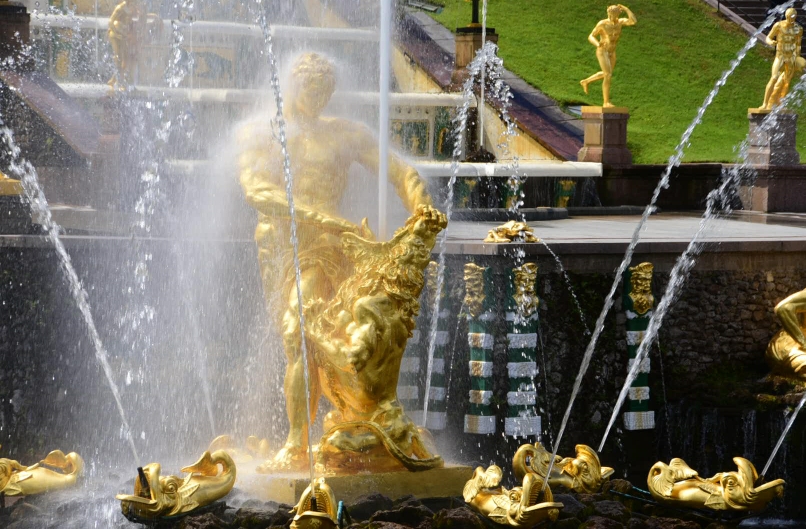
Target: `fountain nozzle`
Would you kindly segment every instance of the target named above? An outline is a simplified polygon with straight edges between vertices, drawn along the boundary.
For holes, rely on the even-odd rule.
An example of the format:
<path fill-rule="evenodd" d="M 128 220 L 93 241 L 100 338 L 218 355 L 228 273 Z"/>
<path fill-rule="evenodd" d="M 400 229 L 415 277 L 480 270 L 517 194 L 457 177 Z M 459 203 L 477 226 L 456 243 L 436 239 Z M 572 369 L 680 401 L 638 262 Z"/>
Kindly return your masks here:
<path fill-rule="evenodd" d="M 142 467 L 137 467 L 138 477 L 140 484 L 142 492 L 146 497 L 151 498 L 151 493 L 150 486 L 146 475 Z"/>

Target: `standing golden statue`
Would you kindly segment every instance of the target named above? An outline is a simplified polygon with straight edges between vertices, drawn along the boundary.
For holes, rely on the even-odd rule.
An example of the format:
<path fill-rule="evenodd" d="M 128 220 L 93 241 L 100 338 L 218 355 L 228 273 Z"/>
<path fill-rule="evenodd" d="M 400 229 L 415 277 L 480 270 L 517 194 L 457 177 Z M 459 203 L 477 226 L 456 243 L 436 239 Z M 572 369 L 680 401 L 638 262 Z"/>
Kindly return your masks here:
<path fill-rule="evenodd" d="M 759 477 L 755 468 L 749 460 L 736 456 L 733 460 L 737 467 L 737 471 L 720 473 L 710 478 L 702 478 L 680 458 L 673 458 L 668 465 L 659 461 L 651 468 L 647 480 L 648 489 L 654 498 L 664 504 L 699 509 L 745 511 L 762 510 L 770 501 L 783 495 L 784 481 L 779 479 L 763 484 L 758 484 Z"/>
<path fill-rule="evenodd" d="M 120 89 L 134 82 L 137 68 L 140 50 L 144 43 L 149 24 L 156 24 L 157 30 L 161 30 L 161 22 L 156 14 L 145 12 L 142 0 L 122 0 L 114 9 L 109 19 L 107 35 L 113 52 L 113 57 L 117 70 L 108 83 L 110 87 Z"/>
<path fill-rule="evenodd" d="M 786 297 L 775 308 L 775 313 L 781 321 L 783 328 L 773 336 L 766 350 L 766 358 L 774 374 L 795 379 L 806 383 L 806 336 L 804 332 L 806 328 L 802 322 L 803 315 L 806 314 L 806 289 Z"/>
<path fill-rule="evenodd" d="M 616 48 L 621 35 L 622 27 L 635 25 L 637 21 L 633 13 L 625 6 L 620 4 L 608 6 L 607 11 L 608 18 L 598 22 L 587 39 L 596 49 L 596 56 L 602 70 L 579 82 L 587 95 L 589 84 L 602 79 L 603 107 L 613 107 L 610 98 L 610 89 L 613 73 L 616 63 Z M 620 13 L 625 13 L 628 18 L 619 18 Z"/>
<path fill-rule="evenodd" d="M 806 61 L 800 56 L 803 31 L 802 27 L 796 23 L 797 12 L 795 8 L 788 8 L 785 13 L 785 19 L 773 25 L 766 39 L 766 43 L 776 48 L 776 54 L 772 67 L 771 77 L 766 87 L 762 110 L 770 110 L 782 100 L 788 93 L 791 81 L 798 70 L 802 70 L 806 65 Z"/>
<path fill-rule="evenodd" d="M 342 217 L 338 209 L 347 188 L 349 167 L 356 162 L 375 174 L 378 170 L 379 154 L 376 140 L 365 126 L 348 120 L 321 116 L 336 87 L 335 69 L 331 62 L 318 54 L 306 53 L 296 60 L 292 68 L 290 85 L 286 92 L 287 143 L 294 183 L 293 192 L 295 202 L 301 273 L 301 296 L 305 305 L 320 299 L 326 301 L 333 299 L 340 285 L 353 272 L 353 263 L 346 257 L 342 242 L 342 235 L 362 236 L 365 241 L 374 239 L 365 222 L 358 226 Z M 297 297 L 290 240 L 290 220 L 283 173 L 283 152 L 270 122 L 247 125 L 241 132 L 240 180 L 248 203 L 258 211 L 258 224 L 255 232 L 265 296 L 270 307 L 276 295 L 286 302 L 280 324 L 287 361 L 284 390 L 290 427 L 286 443 L 274 459 L 275 466 L 298 466 L 305 463 L 308 438 L 306 419 L 306 399 L 310 398 L 311 413 L 315 415 L 326 373 L 318 369 L 311 369 L 310 394 L 306 396 Z M 407 209 L 413 213 L 418 205 L 431 205 L 425 184 L 416 171 L 395 156 L 389 158 L 389 178 Z M 395 391 L 396 379 L 383 379 Z M 436 212 L 421 209 L 420 213 L 433 217 Z M 344 307 L 346 316 L 353 307 Z M 386 282 L 377 272 L 374 277 Z M 278 267 L 277 256 L 283 261 Z M 398 413 L 390 409 L 384 413 Z"/>

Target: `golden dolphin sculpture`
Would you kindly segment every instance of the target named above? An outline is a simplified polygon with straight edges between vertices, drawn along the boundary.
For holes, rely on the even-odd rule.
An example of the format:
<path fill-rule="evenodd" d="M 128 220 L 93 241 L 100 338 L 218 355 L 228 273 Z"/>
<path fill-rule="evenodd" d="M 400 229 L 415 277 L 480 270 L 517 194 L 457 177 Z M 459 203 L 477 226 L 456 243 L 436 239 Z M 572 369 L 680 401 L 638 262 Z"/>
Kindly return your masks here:
<path fill-rule="evenodd" d="M 554 502 L 550 487 L 546 486 L 543 491 L 543 480 L 535 474 L 529 473 L 524 476 L 522 486 L 509 490 L 499 485 L 502 477 L 502 471 L 500 467 L 493 465 L 484 470 L 481 466 L 476 468 L 472 477 L 466 484 L 463 491 L 464 500 L 479 512 L 498 524 L 515 527 L 523 527 L 528 528 L 545 521 L 555 521 L 564 504 Z"/>
<path fill-rule="evenodd" d="M 325 478 L 319 478 L 315 484 L 315 490 L 312 494 L 310 485 L 305 489 L 299 501 L 291 511 L 295 515 L 290 525 L 291 529 L 334 529 L 338 527 L 337 512 L 338 505 L 332 490 L 325 482 Z M 313 497 L 317 500 L 314 508 L 312 501 Z"/>
<path fill-rule="evenodd" d="M 602 485 L 614 472 L 613 468 L 601 466 L 599 458 L 595 450 L 586 445 L 578 444 L 575 448 L 577 453 L 575 458 L 568 457 L 564 458 L 556 457 L 548 482 L 551 487 L 561 486 L 579 493 L 595 493 L 600 491 Z M 520 447 L 513 458 L 513 469 L 516 476 L 519 480 L 528 474 L 535 474 L 544 480 L 548 471 L 551 456 L 551 452 L 545 449 L 539 442 L 534 445 L 526 444 Z"/>
<path fill-rule="evenodd" d="M 0 492 L 8 496 L 28 496 L 61 489 L 75 485 L 83 470 L 84 464 L 83 460 L 75 451 L 65 455 L 61 450 L 56 450 L 49 453 L 47 457 L 35 465 L 24 467 L 17 461 L 8 459 L 0 459 Z"/>
<path fill-rule="evenodd" d="M 735 472 L 719 473 L 710 478 L 702 478 L 680 458 L 673 458 L 668 465 L 659 461 L 651 468 L 647 480 L 649 491 L 655 499 L 666 504 L 700 509 L 748 511 L 761 510 L 772 500 L 783 495 L 784 481 L 779 479 L 754 487 L 759 475 L 750 461 L 740 456 L 732 459 L 739 469 Z"/>
<path fill-rule="evenodd" d="M 181 469 L 188 474 L 184 479 L 174 476 L 161 476 L 161 464 L 152 463 L 138 470 L 138 477 L 135 481 L 134 495 L 119 494 L 115 497 L 121 502 L 122 511 L 127 518 L 150 520 L 173 517 L 187 514 L 194 510 L 208 505 L 227 495 L 233 487 L 236 477 L 236 469 L 235 464 L 229 454 L 222 450 L 211 453 L 207 450 L 195 464 Z"/>

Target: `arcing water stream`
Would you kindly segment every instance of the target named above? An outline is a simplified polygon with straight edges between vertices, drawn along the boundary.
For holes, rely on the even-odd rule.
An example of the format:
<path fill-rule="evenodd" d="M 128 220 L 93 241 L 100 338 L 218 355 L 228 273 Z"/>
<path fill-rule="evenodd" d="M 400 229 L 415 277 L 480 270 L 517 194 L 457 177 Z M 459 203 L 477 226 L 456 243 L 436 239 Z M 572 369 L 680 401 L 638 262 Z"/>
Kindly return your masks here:
<path fill-rule="evenodd" d="M 114 376 L 108 360 L 108 356 L 94 322 L 86 291 L 83 287 L 59 234 L 59 227 L 53 220 L 47 200 L 39 183 L 37 172 L 31 163 L 20 158 L 20 149 L 16 144 L 11 130 L 4 126 L 0 130 L 1 139 L 11 156 L 10 172 L 21 181 L 25 195 L 32 209 L 32 216 L 38 220 L 57 252 L 60 264 L 68 282 L 69 287 L 83 318 L 94 347 L 96 357 L 103 370 L 112 393 L 124 428 L 126 437 L 136 462 L 140 466 L 140 460 L 122 402 L 118 387 L 114 380 Z"/>
<path fill-rule="evenodd" d="M 593 334 L 584 354 L 582 362 L 574 384 L 567 408 L 562 420 L 550 462 L 548 471 L 550 475 L 575 399 L 579 392 L 582 381 L 590 364 L 598 339 L 604 328 L 604 320 L 612 307 L 616 291 L 626 270 L 630 263 L 641 233 L 649 217 L 655 209 L 655 205 L 662 190 L 668 188 L 672 170 L 680 164 L 693 132 L 700 123 L 707 109 L 712 103 L 721 89 L 766 29 L 775 21 L 777 17 L 794 4 L 794 0 L 789 1 L 773 9 L 763 24 L 756 30 L 725 71 L 705 99 L 692 122 L 685 131 L 655 189 L 651 200 L 644 210 L 641 218 L 634 231 L 623 260 L 616 271 L 614 281 L 608 294 L 601 312 L 595 324 Z M 638 362 L 633 367 L 637 370 Z"/>
<path fill-rule="evenodd" d="M 749 135 L 740 146 L 740 159 L 744 160 L 742 164 L 729 170 L 725 176 L 721 185 L 708 194 L 707 205 L 698 230 L 686 249 L 676 262 L 671 274 L 670 280 L 659 304 L 653 314 L 621 391 L 599 447 L 601 451 L 626 397 L 632 383 L 637 376 L 642 361 L 647 355 L 658 334 L 668 310 L 678 297 L 691 269 L 702 249 L 699 239 L 712 221 L 721 215 L 730 213 L 730 193 L 741 184 L 741 179 L 746 172 L 752 171 L 752 167 L 747 161 L 749 142 Z M 760 126 L 761 132 L 772 133 L 777 125 L 777 118 L 789 102 L 801 98 L 806 88 L 806 76 L 793 87 L 789 95 L 767 115 Z M 792 423 L 803 405 L 803 400 L 793 413 L 790 421 L 781 436 L 765 468 L 764 473 L 771 463 Z"/>
<path fill-rule="evenodd" d="M 311 492 L 315 490 L 315 472 L 313 450 L 311 443 L 312 425 L 310 390 L 309 360 L 306 342 L 304 338 L 305 326 L 301 285 L 301 268 L 299 256 L 299 244 L 297 232 L 296 214 L 292 192 L 293 188 L 293 177 L 287 139 L 287 128 L 283 113 L 283 100 L 279 77 L 279 67 L 274 53 L 272 35 L 265 13 L 261 12 L 259 16 L 259 22 L 263 31 L 270 70 L 270 84 L 274 95 L 276 107 L 275 121 L 283 159 L 283 169 L 286 191 L 286 197 L 289 207 L 290 229 L 295 276 L 295 283 L 299 316 L 300 338 L 304 383 L 306 398 L 306 421 L 308 445 L 307 450 L 309 462 Z"/>

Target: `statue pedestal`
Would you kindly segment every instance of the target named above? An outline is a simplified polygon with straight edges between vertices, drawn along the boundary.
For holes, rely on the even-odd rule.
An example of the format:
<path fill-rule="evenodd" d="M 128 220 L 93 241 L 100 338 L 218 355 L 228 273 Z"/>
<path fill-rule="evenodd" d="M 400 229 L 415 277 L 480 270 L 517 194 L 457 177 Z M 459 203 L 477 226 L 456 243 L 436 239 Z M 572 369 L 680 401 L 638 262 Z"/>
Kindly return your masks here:
<path fill-rule="evenodd" d="M 337 499 L 349 504 L 361 496 L 376 492 L 395 500 L 410 494 L 418 498 L 452 497 L 460 496 L 467 481 L 472 477 L 473 468 L 466 466 L 450 466 L 418 472 L 394 472 L 330 476 L 325 478 L 328 485 L 332 488 Z M 309 478 L 299 473 L 251 474 L 238 476 L 238 488 L 247 492 L 258 498 L 293 505 L 297 502 L 303 492 L 310 484 Z"/>
<path fill-rule="evenodd" d="M 764 130 L 760 127 L 764 119 L 769 115 L 771 111 L 751 107 L 748 111 L 749 127 L 749 146 L 747 162 L 754 165 L 771 166 L 799 165 L 800 161 L 799 153 L 796 148 L 797 114 L 784 110 L 777 114 L 777 124 L 773 130 Z"/>
<path fill-rule="evenodd" d="M 582 116 L 584 123 L 584 144 L 578 155 L 578 161 L 591 162 L 596 162 L 611 166 L 627 166 L 632 165 L 632 155 L 627 146 L 627 124 L 629 117 L 629 110 L 624 107 L 604 107 L 582 106 Z"/>

